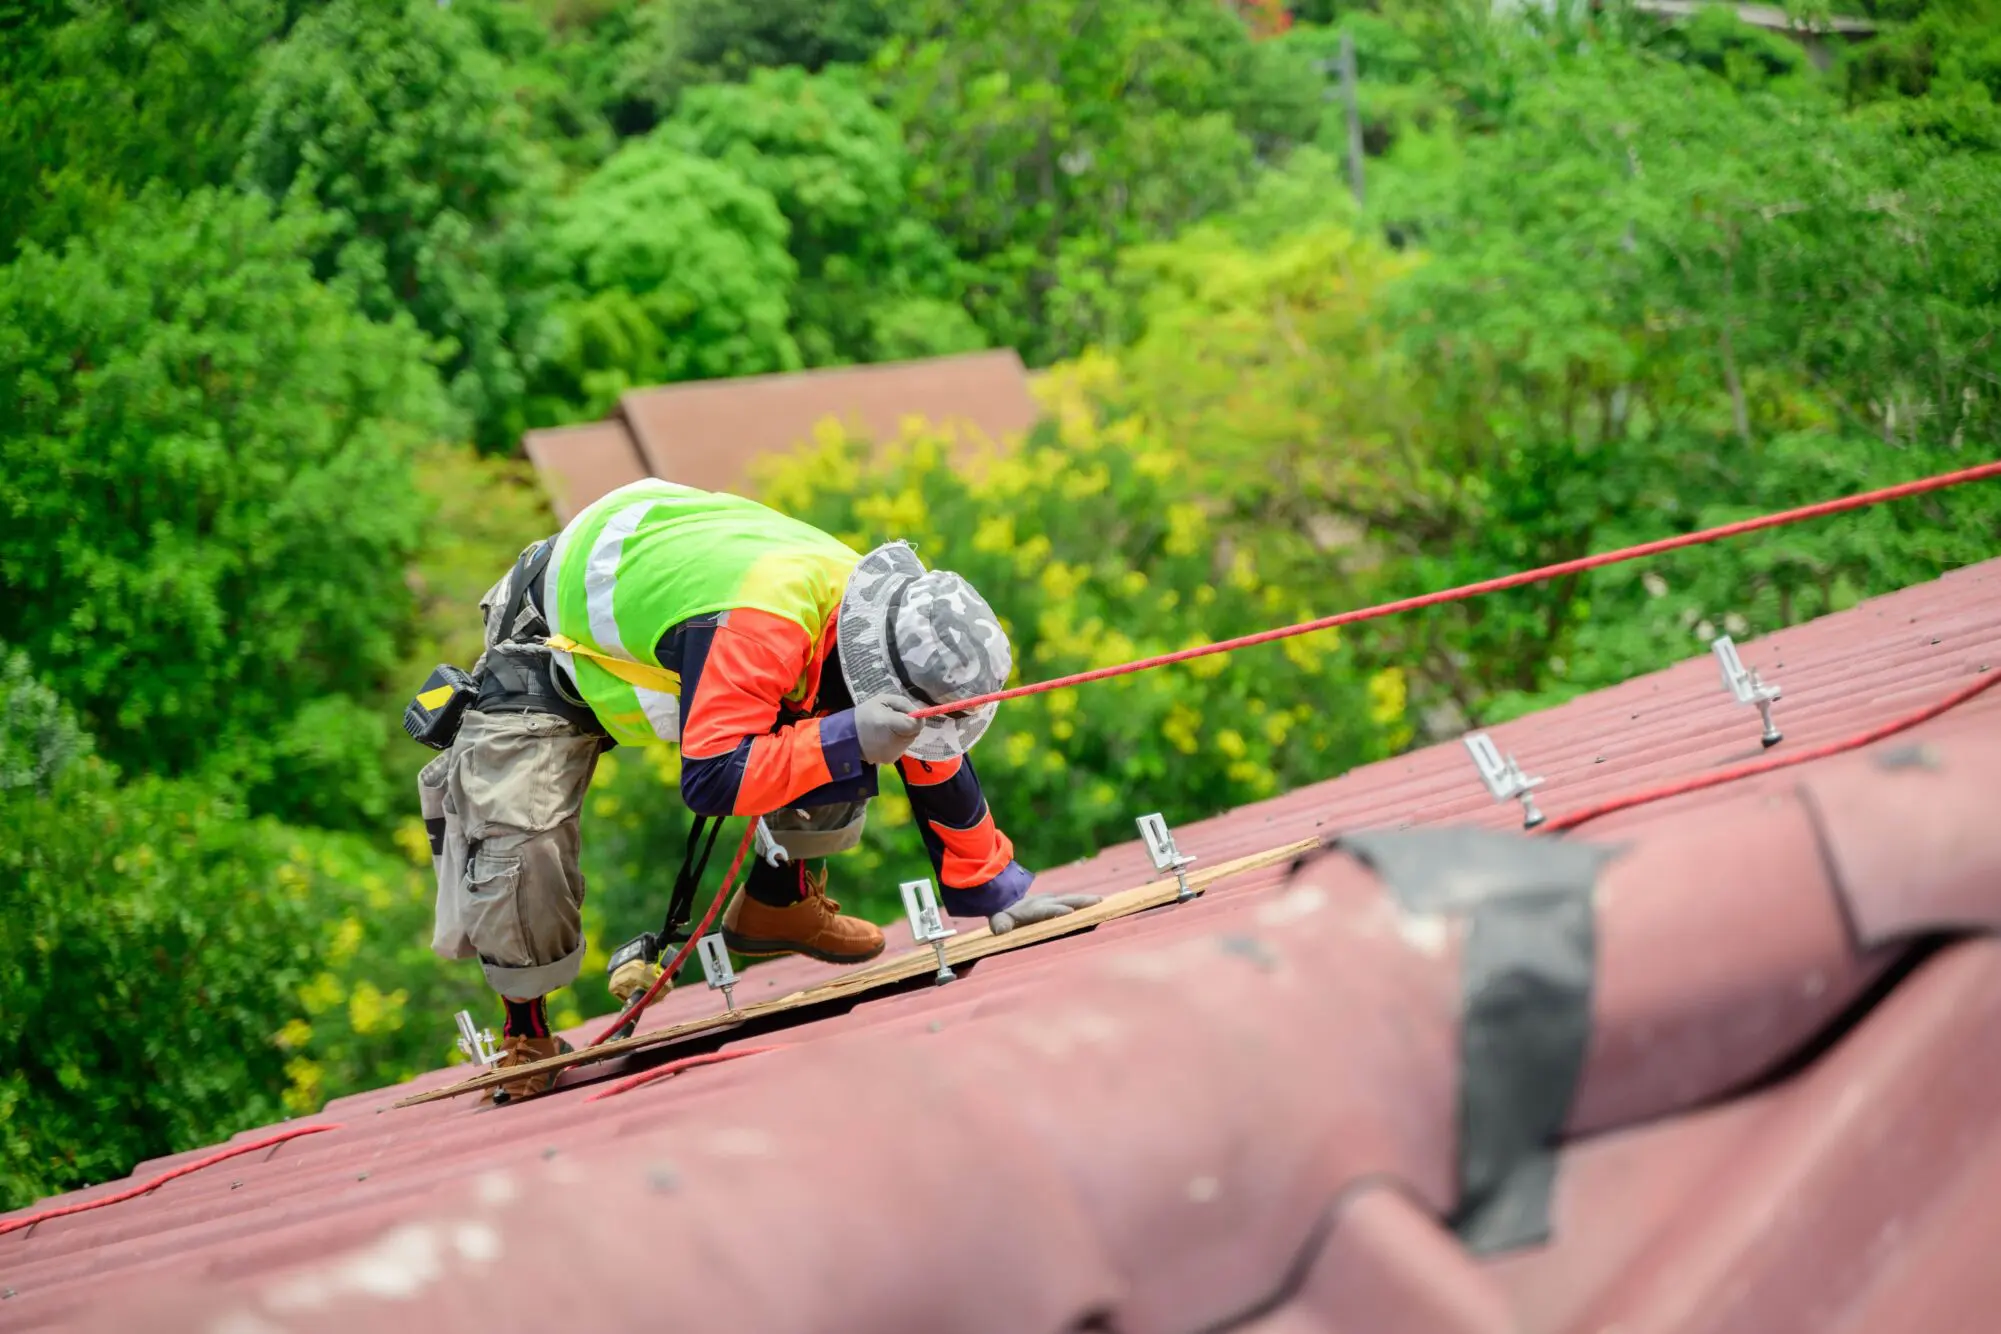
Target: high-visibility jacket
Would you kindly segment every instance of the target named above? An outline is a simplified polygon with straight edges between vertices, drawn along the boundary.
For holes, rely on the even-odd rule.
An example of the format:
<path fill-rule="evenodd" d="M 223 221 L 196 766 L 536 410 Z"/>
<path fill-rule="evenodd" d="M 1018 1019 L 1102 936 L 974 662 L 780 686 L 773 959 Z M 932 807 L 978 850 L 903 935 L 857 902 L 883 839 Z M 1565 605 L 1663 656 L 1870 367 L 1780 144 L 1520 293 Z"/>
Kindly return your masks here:
<path fill-rule="evenodd" d="M 751 610 L 798 629 L 807 645 L 825 647 L 848 579 L 861 555 L 824 532 L 740 496 L 702 491 L 658 479 L 645 479 L 617 489 L 581 511 L 558 535 L 550 563 L 545 610 L 560 660 L 607 731 L 621 742 L 680 741 L 679 681 L 657 656 L 665 633 L 692 618 L 724 611 Z M 816 687 L 820 653 L 787 686 L 784 702 L 803 707 Z"/>

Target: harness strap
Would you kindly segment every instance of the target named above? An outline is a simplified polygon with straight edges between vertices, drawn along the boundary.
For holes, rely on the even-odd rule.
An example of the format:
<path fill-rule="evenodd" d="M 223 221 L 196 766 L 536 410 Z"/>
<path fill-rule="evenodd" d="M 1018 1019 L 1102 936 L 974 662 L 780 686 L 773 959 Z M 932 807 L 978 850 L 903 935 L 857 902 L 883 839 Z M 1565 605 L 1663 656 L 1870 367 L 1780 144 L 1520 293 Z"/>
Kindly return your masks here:
<path fill-rule="evenodd" d="M 613 675 L 635 686 L 667 694 L 679 694 L 680 674 L 665 669 L 602 653 L 582 645 L 565 635 L 551 635 L 542 641 L 552 649 L 585 657 L 596 662 Z"/>
<path fill-rule="evenodd" d="M 502 638 L 513 639 L 515 632 L 515 624 L 524 603 L 530 601 L 532 587 L 539 582 L 553 553 L 554 539 L 543 539 L 522 553 L 517 562 L 509 596 L 501 621 Z M 546 620 L 542 615 L 539 598 L 531 604 L 538 618 L 546 629 Z"/>
<path fill-rule="evenodd" d="M 705 872 L 723 821 L 719 818 L 696 816 L 691 823 L 686 848 L 659 936 L 662 945 L 687 940 L 686 927 L 692 914 L 693 900 Z M 706 842 L 697 852 L 697 845 L 706 833 Z"/>

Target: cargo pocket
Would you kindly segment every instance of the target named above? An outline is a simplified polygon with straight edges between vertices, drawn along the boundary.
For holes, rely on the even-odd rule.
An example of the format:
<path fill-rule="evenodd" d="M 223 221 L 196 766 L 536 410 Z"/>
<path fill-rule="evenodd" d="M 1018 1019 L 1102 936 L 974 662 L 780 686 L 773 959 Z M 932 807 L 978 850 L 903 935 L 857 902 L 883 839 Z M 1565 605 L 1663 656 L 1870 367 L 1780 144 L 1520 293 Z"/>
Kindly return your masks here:
<path fill-rule="evenodd" d="M 523 923 L 520 898 L 523 862 L 520 835 L 487 838 L 471 846 L 464 875 L 464 905 L 468 938 L 479 958 L 489 963 L 518 967 L 536 964 Z"/>

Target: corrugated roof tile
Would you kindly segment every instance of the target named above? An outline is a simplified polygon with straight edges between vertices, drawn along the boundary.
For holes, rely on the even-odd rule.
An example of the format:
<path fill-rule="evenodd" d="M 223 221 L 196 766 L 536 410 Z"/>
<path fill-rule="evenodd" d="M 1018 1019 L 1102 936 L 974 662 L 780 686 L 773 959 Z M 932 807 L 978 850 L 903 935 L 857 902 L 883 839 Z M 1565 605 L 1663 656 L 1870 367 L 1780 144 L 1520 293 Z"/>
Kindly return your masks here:
<path fill-rule="evenodd" d="M 1981 1328 L 2000 1285 L 1968 1236 L 1992 1233 L 2001 1154 L 2001 941 L 1930 942 L 1943 924 L 1991 925 L 2001 906 L 2001 823 L 1988 818 L 2001 716 L 1999 689 L 1889 743 L 1607 816 L 1570 837 L 1625 847 L 1599 879 L 1592 1037 L 1556 1176 L 1548 1243 L 1477 1258 L 1442 1224 L 1458 1201 L 1461 924 L 1413 925 L 1358 860 L 1338 854 L 1235 876 L 1198 899 L 978 962 L 949 988 L 909 985 L 769 1025 L 696 1038 L 677 1051 L 793 1044 L 586 1103 L 584 1090 L 667 1055 L 573 1071 L 550 1097 L 479 1111 L 469 1098 L 384 1111 L 400 1095 L 456 1081 L 462 1068 L 338 1102 L 321 1115 L 346 1126 L 182 1177 L 149 1196 L 0 1237 L 0 1326 L 216 1330 L 477 1329 L 672 1323 L 741 1330 L 1252 1330 L 1452 1334 Z M 1782 686 L 1779 757 L 1857 734 L 2001 666 L 2001 562 L 1991 562 L 1744 646 L 1744 658 Z M 1537 797 L 1551 815 L 1761 755 L 1755 713 L 1728 702 L 1708 655 L 1490 731 L 1546 784 Z M 1310 837 L 1408 824 L 1519 828 L 1519 808 L 1490 801 L 1460 746 L 1445 744 L 1176 830 L 1180 846 L 1211 864 Z M 1046 891 L 1124 888 L 1153 878 L 1136 843 L 1045 874 Z M 790 960 L 746 971 L 745 988 L 791 991 L 839 971 Z M 644 1018 L 648 1030 L 721 1008 L 700 984 L 671 993 Z"/>

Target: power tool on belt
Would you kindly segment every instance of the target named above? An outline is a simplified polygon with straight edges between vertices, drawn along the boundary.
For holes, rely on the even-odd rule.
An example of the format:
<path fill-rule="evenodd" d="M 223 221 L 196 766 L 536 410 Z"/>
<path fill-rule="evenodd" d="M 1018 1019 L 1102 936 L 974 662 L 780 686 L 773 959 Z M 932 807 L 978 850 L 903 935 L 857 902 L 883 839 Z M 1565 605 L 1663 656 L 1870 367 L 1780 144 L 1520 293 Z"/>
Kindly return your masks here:
<path fill-rule="evenodd" d="M 441 664 L 434 669 L 406 708 L 403 719 L 404 730 L 413 739 L 434 750 L 445 750 L 452 744 L 465 711 L 478 696 L 480 684 L 472 675 L 453 665 Z"/>

